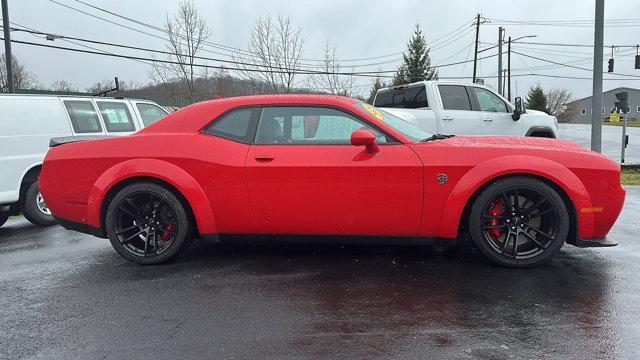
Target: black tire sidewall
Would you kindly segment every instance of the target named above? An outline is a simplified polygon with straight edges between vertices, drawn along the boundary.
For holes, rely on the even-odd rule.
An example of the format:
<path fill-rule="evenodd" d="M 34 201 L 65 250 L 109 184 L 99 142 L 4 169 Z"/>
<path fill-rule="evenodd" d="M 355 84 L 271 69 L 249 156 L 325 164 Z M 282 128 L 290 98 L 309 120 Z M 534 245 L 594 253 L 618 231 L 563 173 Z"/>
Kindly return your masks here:
<path fill-rule="evenodd" d="M 51 215 L 47 215 L 41 212 L 37 205 L 37 196 L 39 193 L 39 186 L 37 181 L 34 181 L 29 187 L 25 195 L 24 202 L 22 208 L 22 213 L 25 218 L 30 222 L 36 225 L 43 226 L 49 226 L 57 224 L 55 218 Z"/>
<path fill-rule="evenodd" d="M 0 227 L 1 227 L 8 221 L 9 215 L 8 213 L 0 213 Z"/>
<path fill-rule="evenodd" d="M 530 267 L 541 264 L 548 261 L 555 256 L 566 241 L 569 231 L 569 214 L 566 206 L 562 198 L 553 188 L 541 181 L 533 178 L 525 177 L 511 177 L 497 180 L 482 191 L 473 204 L 470 213 L 468 222 L 469 226 L 469 232 L 474 243 L 483 254 L 491 261 L 499 265 L 509 267 Z M 550 246 L 542 253 L 530 259 L 513 259 L 498 253 L 487 243 L 483 233 L 482 227 L 483 215 L 482 213 L 489 201 L 493 200 L 498 193 L 506 189 L 515 187 L 532 188 L 542 192 L 551 200 L 558 211 L 560 223 L 556 237 Z"/>
<path fill-rule="evenodd" d="M 107 209 L 105 221 L 105 228 L 109 239 L 113 247 L 121 256 L 130 261 L 137 264 L 158 264 L 169 260 L 179 255 L 188 248 L 193 240 L 193 225 L 184 203 L 172 192 L 162 186 L 152 183 L 136 183 L 128 186 L 119 191 L 111 200 Z M 140 191 L 146 191 L 154 193 L 168 202 L 175 210 L 178 223 L 178 231 L 174 240 L 170 247 L 160 254 L 144 257 L 137 256 L 130 253 L 120 244 L 115 232 L 116 223 L 115 214 L 117 206 L 123 199 L 131 194 Z"/>

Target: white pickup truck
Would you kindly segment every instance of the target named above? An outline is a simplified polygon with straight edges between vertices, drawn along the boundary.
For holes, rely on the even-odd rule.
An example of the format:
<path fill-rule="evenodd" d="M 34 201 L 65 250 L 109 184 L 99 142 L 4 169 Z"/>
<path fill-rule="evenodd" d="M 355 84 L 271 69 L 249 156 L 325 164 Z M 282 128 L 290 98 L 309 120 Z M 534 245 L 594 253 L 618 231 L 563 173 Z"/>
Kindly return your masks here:
<path fill-rule="evenodd" d="M 378 89 L 373 105 L 416 125 L 425 130 L 435 134 L 474 135 L 495 135 L 530 136 L 556 138 L 558 133 L 557 119 L 543 112 L 525 109 L 521 98 L 516 98 L 513 105 L 506 99 L 487 87 L 477 84 L 468 84 L 440 81 L 422 81 L 410 84 L 386 88 Z"/>

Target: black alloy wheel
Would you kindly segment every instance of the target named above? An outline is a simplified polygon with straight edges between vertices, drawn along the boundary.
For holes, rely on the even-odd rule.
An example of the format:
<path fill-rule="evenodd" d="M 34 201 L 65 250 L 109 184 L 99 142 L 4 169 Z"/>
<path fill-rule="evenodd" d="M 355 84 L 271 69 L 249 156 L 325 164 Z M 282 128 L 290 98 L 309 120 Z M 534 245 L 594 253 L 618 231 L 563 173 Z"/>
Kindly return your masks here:
<path fill-rule="evenodd" d="M 569 218 L 566 206 L 556 191 L 543 182 L 536 179 L 524 177 L 513 177 L 499 180 L 488 186 L 480 195 L 472 207 L 469 224 L 472 239 L 482 253 L 492 261 L 504 266 L 519 267 L 533 266 L 548 260 L 558 252 L 567 238 L 569 226 Z"/>
<path fill-rule="evenodd" d="M 119 192 L 110 203 L 107 211 L 106 222 L 107 233 L 112 244 L 119 254 L 133 262 L 141 264 L 154 264 L 163 262 L 177 255 L 189 246 L 193 238 L 193 225 L 182 201 L 170 191 L 161 186 L 151 183 L 138 183 L 126 187 Z"/>

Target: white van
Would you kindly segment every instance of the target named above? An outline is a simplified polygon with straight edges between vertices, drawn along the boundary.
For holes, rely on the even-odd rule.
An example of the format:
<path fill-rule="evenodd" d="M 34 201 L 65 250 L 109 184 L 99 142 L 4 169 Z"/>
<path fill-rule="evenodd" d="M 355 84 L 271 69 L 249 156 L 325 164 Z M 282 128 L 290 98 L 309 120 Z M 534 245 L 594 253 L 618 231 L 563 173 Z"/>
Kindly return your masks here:
<path fill-rule="evenodd" d="M 39 192 L 37 181 L 44 157 L 49 148 L 50 138 L 82 135 L 87 136 L 127 135 L 153 123 L 168 114 L 164 109 L 151 101 L 116 98 L 43 95 L 21 95 L 5 94 L 0 96 L 0 227 L 4 224 L 10 215 L 23 214 L 25 218 L 34 224 L 45 226 L 56 224 Z"/>

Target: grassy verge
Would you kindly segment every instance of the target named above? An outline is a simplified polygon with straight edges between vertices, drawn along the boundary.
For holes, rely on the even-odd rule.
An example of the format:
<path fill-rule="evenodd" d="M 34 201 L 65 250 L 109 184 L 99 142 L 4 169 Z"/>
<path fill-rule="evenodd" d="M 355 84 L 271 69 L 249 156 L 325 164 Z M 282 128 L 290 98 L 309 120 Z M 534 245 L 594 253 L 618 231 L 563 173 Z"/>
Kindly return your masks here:
<path fill-rule="evenodd" d="M 640 167 L 623 167 L 622 172 L 621 181 L 622 185 L 631 185 L 640 186 Z"/>
<path fill-rule="evenodd" d="M 640 127 L 640 121 L 628 121 L 627 124 L 628 127 Z M 623 124 L 623 122 L 622 121 L 615 123 L 607 122 L 603 122 L 603 125 L 616 126 L 622 126 Z"/>

